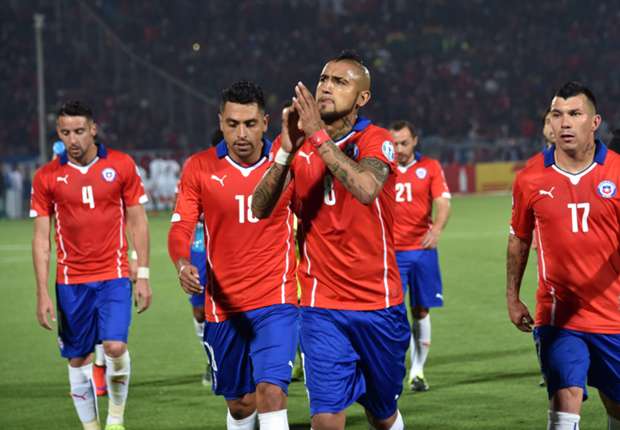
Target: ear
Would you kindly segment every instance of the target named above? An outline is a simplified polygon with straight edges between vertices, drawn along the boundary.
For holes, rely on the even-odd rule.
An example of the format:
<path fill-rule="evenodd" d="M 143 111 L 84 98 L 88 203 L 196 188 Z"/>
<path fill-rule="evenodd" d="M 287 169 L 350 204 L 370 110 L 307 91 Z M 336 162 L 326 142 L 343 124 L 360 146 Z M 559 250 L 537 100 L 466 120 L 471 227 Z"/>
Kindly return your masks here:
<path fill-rule="evenodd" d="M 268 126 L 269 124 L 270 118 L 269 114 L 264 114 L 263 121 L 263 133 L 264 133 L 268 130 Z"/>
<path fill-rule="evenodd" d="M 369 102 L 371 98 L 371 94 L 369 90 L 364 90 L 359 93 L 357 97 L 356 106 L 358 109 L 363 107 L 364 106 Z"/>
<path fill-rule="evenodd" d="M 90 134 L 93 138 L 97 135 L 98 129 L 97 125 L 93 120 L 90 125 Z"/>
<path fill-rule="evenodd" d="M 593 116 L 593 123 L 592 121 L 593 126 L 592 131 L 595 132 L 599 127 L 602 121 L 601 115 L 597 114 Z"/>

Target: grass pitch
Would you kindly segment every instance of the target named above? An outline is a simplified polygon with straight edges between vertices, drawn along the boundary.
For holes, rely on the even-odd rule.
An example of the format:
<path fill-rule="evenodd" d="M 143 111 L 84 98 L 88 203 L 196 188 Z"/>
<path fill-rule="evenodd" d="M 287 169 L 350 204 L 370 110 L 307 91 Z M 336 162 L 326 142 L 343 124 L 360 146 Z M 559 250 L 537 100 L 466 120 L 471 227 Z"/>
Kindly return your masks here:
<path fill-rule="evenodd" d="M 539 375 L 532 337 L 516 330 L 509 322 L 504 302 L 505 274 L 505 252 L 510 212 L 510 196 L 472 196 L 454 198 L 452 217 L 439 245 L 444 283 L 445 308 L 431 311 L 433 343 L 425 372 L 431 386 L 430 392 L 419 394 L 404 391 L 399 404 L 408 429 L 545 429 L 547 404 L 545 388 L 538 388 Z M 166 251 L 168 215 L 150 215 L 152 246 L 151 283 L 154 293 L 153 306 L 144 314 L 134 316 L 129 343 L 132 356 L 132 380 L 126 415 L 127 430 L 185 429 L 190 430 L 225 429 L 225 402 L 201 386 L 201 373 L 204 368 L 204 354 L 194 334 L 190 307 L 178 284 Z M 0 293 L 0 428 L 16 430 L 81 429 L 69 395 L 66 364 L 59 356 L 55 334 L 38 327 L 35 315 L 35 286 L 30 254 L 31 222 L 0 220 Z M 292 429 L 309 429 L 308 405 L 303 384 L 298 382 L 290 386 L 289 419 Z M 584 430 L 606 428 L 606 415 L 595 390 L 590 390 L 590 399 L 584 405 L 580 428 Z M 363 410 L 356 405 L 348 409 L 347 429 L 367 429 Z M 523 296 L 532 308 L 535 282 L 534 262 L 531 258 L 524 283 Z M 104 418 L 108 400 L 100 400 L 100 412 Z"/>

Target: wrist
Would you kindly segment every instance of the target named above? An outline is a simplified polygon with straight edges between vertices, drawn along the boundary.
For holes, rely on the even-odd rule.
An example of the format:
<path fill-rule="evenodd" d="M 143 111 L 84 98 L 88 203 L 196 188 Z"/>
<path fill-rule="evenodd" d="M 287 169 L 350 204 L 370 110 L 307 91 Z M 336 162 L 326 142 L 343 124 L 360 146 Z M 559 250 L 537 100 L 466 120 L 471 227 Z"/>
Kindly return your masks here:
<path fill-rule="evenodd" d="M 136 278 L 139 279 L 149 279 L 150 271 L 148 267 L 141 266 L 143 267 L 137 267 L 137 274 Z"/>
<path fill-rule="evenodd" d="M 291 164 L 292 158 L 291 153 L 287 151 L 280 147 L 277 152 L 275 156 L 274 161 L 276 163 L 284 166 L 288 166 Z"/>
<path fill-rule="evenodd" d="M 320 129 L 308 137 L 308 139 L 316 149 L 320 148 L 324 143 L 331 141 L 331 138 L 325 129 Z"/>

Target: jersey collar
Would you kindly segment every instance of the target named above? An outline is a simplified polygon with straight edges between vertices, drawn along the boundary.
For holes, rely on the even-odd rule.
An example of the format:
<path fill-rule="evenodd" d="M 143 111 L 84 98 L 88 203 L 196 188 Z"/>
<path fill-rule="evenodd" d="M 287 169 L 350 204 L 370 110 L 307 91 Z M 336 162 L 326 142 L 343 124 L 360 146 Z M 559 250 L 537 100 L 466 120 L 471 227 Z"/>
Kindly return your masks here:
<path fill-rule="evenodd" d="M 108 153 L 106 148 L 105 147 L 102 143 L 96 143 L 97 149 L 97 154 L 96 158 L 106 158 Z M 63 165 L 67 164 L 69 162 L 68 153 L 66 149 L 65 151 L 60 154 L 60 164 Z"/>
<path fill-rule="evenodd" d="M 333 141 L 339 147 L 350 138 L 358 132 L 364 131 L 372 123 L 368 118 L 358 116 L 355 123 L 350 131 L 346 134 L 338 139 Z"/>
<path fill-rule="evenodd" d="M 605 161 L 608 151 L 606 146 L 601 139 L 595 139 L 595 148 L 594 161 L 598 164 L 603 165 Z M 549 167 L 555 164 L 555 159 L 554 155 L 555 151 L 555 145 L 553 145 L 543 151 L 544 159 L 544 166 Z"/>
<path fill-rule="evenodd" d="M 218 158 L 223 158 L 229 154 L 228 148 L 225 140 L 223 139 L 216 145 L 216 153 Z M 260 158 L 268 157 L 269 153 L 271 149 L 272 143 L 269 139 L 263 137 L 262 142 L 263 140 L 263 146 Z"/>

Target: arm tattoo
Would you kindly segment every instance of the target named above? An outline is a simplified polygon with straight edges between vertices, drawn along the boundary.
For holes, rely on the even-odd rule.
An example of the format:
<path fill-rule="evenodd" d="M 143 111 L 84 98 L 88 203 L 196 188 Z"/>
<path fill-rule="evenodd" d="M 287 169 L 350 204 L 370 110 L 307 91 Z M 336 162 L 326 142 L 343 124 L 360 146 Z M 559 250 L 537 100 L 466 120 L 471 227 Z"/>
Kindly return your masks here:
<path fill-rule="evenodd" d="M 522 279 L 526 266 L 529 252 L 530 244 L 511 234 L 509 237 L 507 255 L 507 264 L 506 268 L 507 274 L 507 295 L 514 297 L 518 297 Z"/>
<path fill-rule="evenodd" d="M 359 163 L 361 167 L 373 174 L 374 179 L 376 180 L 379 185 L 383 185 L 387 178 L 389 174 L 389 169 L 387 165 L 382 161 L 376 158 L 364 158 Z"/>
<path fill-rule="evenodd" d="M 345 154 L 332 142 L 327 142 L 321 146 L 319 153 L 334 177 L 338 179 L 357 199 L 366 204 L 370 203 L 380 191 L 389 173 L 388 166 L 382 161 L 376 158 L 364 158 L 359 163 L 352 160 Z"/>
<path fill-rule="evenodd" d="M 284 188 L 288 181 L 289 166 L 284 166 L 275 162 L 267 171 L 255 189 L 252 198 L 252 211 L 255 216 L 259 218 L 264 218 L 269 216 L 275 207 Z"/>

